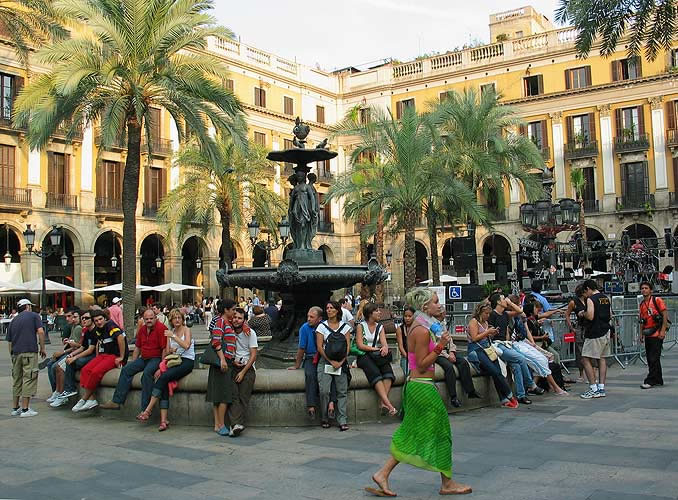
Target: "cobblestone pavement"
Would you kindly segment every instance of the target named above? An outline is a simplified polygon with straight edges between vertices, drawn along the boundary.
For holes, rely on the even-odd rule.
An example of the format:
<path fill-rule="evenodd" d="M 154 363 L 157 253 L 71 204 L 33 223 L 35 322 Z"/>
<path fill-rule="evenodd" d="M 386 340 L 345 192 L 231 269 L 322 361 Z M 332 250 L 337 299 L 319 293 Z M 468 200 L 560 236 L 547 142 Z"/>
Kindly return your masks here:
<path fill-rule="evenodd" d="M 317 428 L 250 428 L 239 439 L 219 438 L 207 428 L 173 426 L 166 433 L 158 433 L 156 425 L 116 420 L 101 412 L 74 415 L 68 408 L 50 409 L 43 400 L 50 394 L 45 371 L 41 371 L 39 398 L 32 405 L 40 415 L 26 419 L 10 417 L 11 380 L 7 348 L 0 342 L 0 499 L 198 499 L 351 499 L 368 497 L 362 488 L 370 484 L 370 476 L 387 457 L 389 440 L 398 423 L 355 425 L 347 433 Z M 645 368 L 640 362 L 624 370 L 614 366 L 609 375 L 606 398 L 586 401 L 576 397 L 535 396 L 535 404 L 514 409 L 488 408 L 452 416 L 455 478 L 473 486 L 475 499 L 573 499 L 658 500 L 678 498 L 678 383 L 678 347 L 663 358 L 666 387 L 645 391 L 639 388 Z M 401 464 L 392 475 L 392 486 L 401 498 L 419 499 L 438 498 L 439 476 Z M 577 384 L 575 391 L 585 390 L 584 384 Z"/>

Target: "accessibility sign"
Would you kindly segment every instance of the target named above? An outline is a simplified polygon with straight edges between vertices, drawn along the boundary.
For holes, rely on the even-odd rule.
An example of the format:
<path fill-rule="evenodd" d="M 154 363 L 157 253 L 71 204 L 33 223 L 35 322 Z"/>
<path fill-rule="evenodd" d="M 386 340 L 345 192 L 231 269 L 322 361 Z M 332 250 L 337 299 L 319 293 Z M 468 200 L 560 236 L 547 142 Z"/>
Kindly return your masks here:
<path fill-rule="evenodd" d="M 460 286 L 450 286 L 449 289 L 449 299 L 452 300 L 461 300 L 462 296 L 462 287 Z"/>

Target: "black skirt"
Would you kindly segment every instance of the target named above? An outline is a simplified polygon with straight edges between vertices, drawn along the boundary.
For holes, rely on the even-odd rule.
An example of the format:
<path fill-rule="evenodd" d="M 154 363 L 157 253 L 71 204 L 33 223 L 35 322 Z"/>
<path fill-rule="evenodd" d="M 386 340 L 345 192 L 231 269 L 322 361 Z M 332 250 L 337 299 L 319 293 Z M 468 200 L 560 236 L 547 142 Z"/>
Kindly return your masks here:
<path fill-rule="evenodd" d="M 224 373 L 218 368 L 210 365 L 207 386 L 206 397 L 206 401 L 215 404 L 219 404 L 223 403 L 228 404 L 232 404 L 234 391 L 232 378 L 229 371 L 233 369 L 232 365 L 230 363 L 229 366 L 228 371 Z"/>

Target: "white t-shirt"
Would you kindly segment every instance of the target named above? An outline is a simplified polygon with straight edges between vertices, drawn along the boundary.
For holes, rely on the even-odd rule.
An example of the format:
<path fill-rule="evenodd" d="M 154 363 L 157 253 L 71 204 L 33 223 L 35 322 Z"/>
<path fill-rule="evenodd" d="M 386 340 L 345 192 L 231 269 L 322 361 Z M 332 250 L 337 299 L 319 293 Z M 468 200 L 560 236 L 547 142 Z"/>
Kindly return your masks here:
<path fill-rule="evenodd" d="M 347 323 L 354 320 L 354 317 L 350 311 L 345 308 L 342 307 L 342 322 Z"/>
<path fill-rule="evenodd" d="M 332 332 L 332 331 L 326 321 L 322 321 L 316 328 L 316 333 L 321 333 L 325 342 L 329 336 Z M 346 323 L 342 321 L 336 331 L 340 331 L 344 335 L 350 331 L 351 327 Z"/>
<path fill-rule="evenodd" d="M 364 321 L 359 324 L 361 325 L 364 339 L 364 342 L 366 345 L 378 347 L 379 345 L 379 340 L 378 337 L 374 343 L 375 336 L 379 336 L 381 325 L 376 323 L 374 332 L 370 331 L 367 322 Z"/>
<path fill-rule="evenodd" d="M 249 336 L 243 332 L 236 334 L 236 347 L 235 360 L 240 364 L 246 364 L 250 358 L 250 349 L 258 347 L 256 332 L 251 328 Z"/>

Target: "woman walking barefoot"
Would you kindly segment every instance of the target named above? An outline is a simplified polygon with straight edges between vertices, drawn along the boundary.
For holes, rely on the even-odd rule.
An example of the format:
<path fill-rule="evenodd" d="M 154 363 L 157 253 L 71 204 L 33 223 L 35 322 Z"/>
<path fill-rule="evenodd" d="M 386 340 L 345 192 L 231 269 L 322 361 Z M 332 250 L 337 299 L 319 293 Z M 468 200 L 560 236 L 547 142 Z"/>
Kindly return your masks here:
<path fill-rule="evenodd" d="M 471 487 L 452 480 L 452 439 L 448 414 L 435 386 L 433 378 L 435 361 L 451 338 L 449 332 L 444 331 L 438 340 L 431 330 L 432 325 L 438 324 L 434 317 L 439 312 L 440 304 L 436 293 L 427 288 L 414 288 L 405 297 L 407 303 L 416 309 L 414 322 L 407 335 L 408 349 L 409 379 L 403 397 L 405 416 L 401 425 L 394 433 L 390 448 L 391 455 L 381 469 L 371 476 L 378 488 L 367 487 L 366 491 L 378 496 L 397 496 L 389 487 L 388 478 L 398 463 L 403 462 L 428 470 L 439 472 L 441 476 L 440 495 L 466 494 L 472 491 Z"/>

